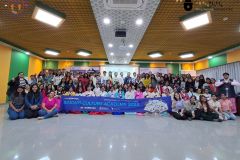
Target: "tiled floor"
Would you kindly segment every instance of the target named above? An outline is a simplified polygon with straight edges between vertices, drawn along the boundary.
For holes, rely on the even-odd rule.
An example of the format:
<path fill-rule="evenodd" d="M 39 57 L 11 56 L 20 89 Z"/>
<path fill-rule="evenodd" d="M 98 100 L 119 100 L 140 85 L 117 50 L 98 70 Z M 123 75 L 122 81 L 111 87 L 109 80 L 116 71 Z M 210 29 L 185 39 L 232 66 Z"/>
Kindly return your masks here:
<path fill-rule="evenodd" d="M 149 116 L 138 117 L 129 115 L 127 116 L 114 116 L 110 115 L 100 116 L 78 115 L 60 115 L 60 117 L 41 121 L 35 119 L 27 120 L 8 121 L 6 113 L 6 108 L 0 105 L 0 160 L 240 160 L 240 121 L 239 117 L 236 121 L 229 121 L 221 123 L 217 122 L 189 121 L 178 121 L 172 118 Z"/>

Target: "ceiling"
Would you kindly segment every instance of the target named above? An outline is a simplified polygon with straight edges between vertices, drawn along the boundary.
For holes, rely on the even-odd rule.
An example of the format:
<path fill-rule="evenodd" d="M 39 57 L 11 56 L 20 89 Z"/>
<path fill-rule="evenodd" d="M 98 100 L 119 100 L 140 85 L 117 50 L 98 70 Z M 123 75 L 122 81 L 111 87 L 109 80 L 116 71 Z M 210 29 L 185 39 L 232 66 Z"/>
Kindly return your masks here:
<path fill-rule="evenodd" d="M 110 10 L 96 5 L 102 5 L 103 0 L 66 0 L 62 1 L 58 0 L 43 0 L 44 3 L 57 10 L 66 14 L 66 21 L 58 28 L 54 28 L 31 18 L 34 8 L 35 1 L 26 3 L 20 13 L 16 15 L 11 12 L 10 7 L 10 3 L 6 0 L 0 1 L 0 39 L 13 45 L 32 52 L 41 56 L 41 57 L 55 59 L 53 58 L 72 59 L 86 59 L 75 54 L 78 49 L 85 49 L 93 52 L 87 59 L 112 60 L 109 52 L 116 52 L 116 61 L 123 62 L 127 58 L 129 63 L 131 57 L 133 61 L 140 60 L 153 60 L 147 54 L 154 51 L 159 51 L 165 55 L 154 60 L 159 60 L 170 61 L 181 60 L 177 54 L 190 51 L 195 52 L 195 57 L 186 60 L 195 60 L 233 45 L 240 43 L 240 34 L 239 30 L 240 20 L 240 9 L 239 0 L 221 0 L 222 4 L 219 10 L 211 11 L 212 19 L 212 24 L 187 31 L 183 29 L 179 22 L 179 18 L 189 12 L 183 10 L 183 2 L 180 0 L 148 0 L 145 10 L 139 11 L 126 10 L 124 11 Z M 114 39 L 114 27 L 129 27 L 130 33 L 125 42 L 126 45 L 132 43 L 135 48 L 125 50 L 121 53 L 120 47 L 122 41 Z M 44 54 L 45 48 L 49 48 L 62 51 L 60 55 L 56 57 Z M 112 24 L 105 29 L 101 22 L 105 15 L 113 18 Z M 136 29 L 134 20 L 140 16 L 143 17 L 144 24 Z M 197 0 L 195 0 L 193 11 L 200 7 Z M 109 49 L 107 46 L 110 40 L 116 48 Z M 129 51 L 132 56 L 126 57 L 125 55 Z M 121 24 L 121 18 L 125 22 Z M 225 16 L 229 19 L 224 21 Z"/>

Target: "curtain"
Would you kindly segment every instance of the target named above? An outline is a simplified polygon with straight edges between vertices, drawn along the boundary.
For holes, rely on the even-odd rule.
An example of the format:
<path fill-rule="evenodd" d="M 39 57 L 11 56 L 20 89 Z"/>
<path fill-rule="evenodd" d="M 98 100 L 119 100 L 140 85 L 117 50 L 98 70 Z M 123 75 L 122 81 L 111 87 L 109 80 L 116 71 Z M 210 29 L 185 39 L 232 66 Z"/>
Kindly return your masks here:
<path fill-rule="evenodd" d="M 198 77 L 199 75 L 203 74 L 205 78 L 207 77 L 212 78 L 216 78 L 214 79 L 218 80 L 223 78 L 223 74 L 224 72 L 228 72 L 230 75 L 229 77 L 232 79 L 234 79 L 238 81 L 239 83 L 240 81 L 240 62 L 234 62 L 236 63 L 232 63 L 216 67 L 202 70 L 198 71 L 197 72 Z M 236 87 L 235 88 L 236 93 L 240 92 L 240 86 Z"/>

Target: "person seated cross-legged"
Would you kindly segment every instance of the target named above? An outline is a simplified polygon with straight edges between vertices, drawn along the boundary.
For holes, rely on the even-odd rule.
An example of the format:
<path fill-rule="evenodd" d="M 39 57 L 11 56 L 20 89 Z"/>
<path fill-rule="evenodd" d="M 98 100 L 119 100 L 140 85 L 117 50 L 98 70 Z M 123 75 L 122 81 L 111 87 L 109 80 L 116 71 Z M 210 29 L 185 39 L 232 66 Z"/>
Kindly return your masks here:
<path fill-rule="evenodd" d="M 54 97 L 55 94 L 54 91 L 51 91 L 48 95 L 48 97 L 44 98 L 43 102 L 42 103 L 42 109 L 38 111 L 38 113 L 40 117 L 37 118 L 40 120 L 50 118 L 56 116 L 57 116 L 58 110 L 58 100 L 55 98 Z"/>

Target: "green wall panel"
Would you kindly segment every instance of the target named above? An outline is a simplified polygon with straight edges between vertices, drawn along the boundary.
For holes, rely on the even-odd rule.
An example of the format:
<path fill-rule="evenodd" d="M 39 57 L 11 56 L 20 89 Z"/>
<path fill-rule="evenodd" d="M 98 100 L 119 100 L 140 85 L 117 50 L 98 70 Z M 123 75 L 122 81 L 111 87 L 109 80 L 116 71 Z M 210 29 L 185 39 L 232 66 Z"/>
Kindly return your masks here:
<path fill-rule="evenodd" d="M 89 62 L 85 62 L 75 61 L 74 64 L 74 66 L 89 66 Z"/>
<path fill-rule="evenodd" d="M 23 72 L 26 78 L 28 75 L 29 60 L 29 56 L 24 53 L 18 51 L 13 49 L 12 52 L 11 57 L 10 68 L 9 75 L 9 79 L 13 79 L 12 78 L 17 76 L 19 72 Z"/>
<path fill-rule="evenodd" d="M 140 68 L 149 68 L 150 67 L 150 63 L 136 63 L 138 64 Z"/>
<path fill-rule="evenodd" d="M 58 69 L 58 61 L 45 61 L 44 64 L 43 68 L 46 69 Z"/>
<path fill-rule="evenodd" d="M 209 67 L 214 67 L 227 64 L 227 55 L 225 54 L 218 56 L 211 59 L 209 59 L 208 64 L 209 62 Z"/>
<path fill-rule="evenodd" d="M 166 64 L 167 68 L 171 69 L 173 74 L 176 74 L 174 75 L 179 74 L 180 69 L 180 65 L 176 63 L 169 63 L 171 64 Z"/>

